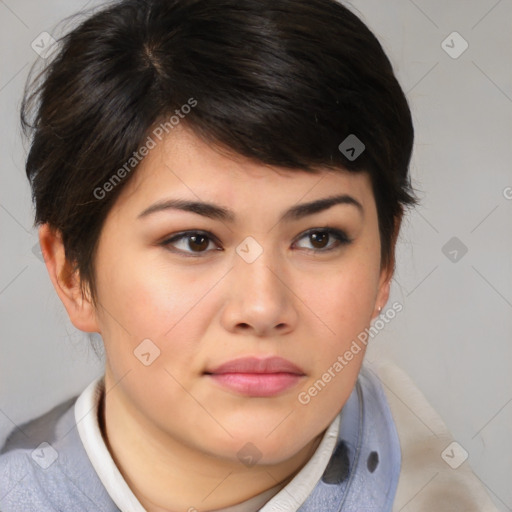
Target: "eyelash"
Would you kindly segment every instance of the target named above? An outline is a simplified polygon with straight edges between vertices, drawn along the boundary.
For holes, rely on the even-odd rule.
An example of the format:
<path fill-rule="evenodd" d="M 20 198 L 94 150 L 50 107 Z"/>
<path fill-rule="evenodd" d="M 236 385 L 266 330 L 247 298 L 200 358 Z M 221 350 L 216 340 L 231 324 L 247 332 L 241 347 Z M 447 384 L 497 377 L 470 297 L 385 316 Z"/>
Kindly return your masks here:
<path fill-rule="evenodd" d="M 170 238 L 166 239 L 159 244 L 164 247 L 169 251 L 183 255 L 186 257 L 200 257 L 212 251 L 205 251 L 193 252 L 185 251 L 178 249 L 172 249 L 170 245 L 188 237 L 195 235 L 199 235 L 205 237 L 218 244 L 218 239 L 210 233 L 205 231 L 198 230 L 196 231 L 188 231 L 175 235 Z M 347 236 L 345 232 L 335 228 L 316 228 L 308 230 L 301 235 L 298 239 L 299 240 L 314 233 L 330 234 L 337 242 L 335 245 L 327 249 L 303 249 L 309 252 L 318 253 L 327 253 L 335 250 L 350 244 L 353 241 Z"/>

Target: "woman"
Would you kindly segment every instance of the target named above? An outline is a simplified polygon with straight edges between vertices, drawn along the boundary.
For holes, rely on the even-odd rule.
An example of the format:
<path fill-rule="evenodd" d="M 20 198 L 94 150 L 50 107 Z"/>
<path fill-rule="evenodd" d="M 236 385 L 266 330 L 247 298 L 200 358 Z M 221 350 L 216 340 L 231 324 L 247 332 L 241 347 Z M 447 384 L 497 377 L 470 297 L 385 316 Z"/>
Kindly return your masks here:
<path fill-rule="evenodd" d="M 83 393 L 23 427 L 30 439 L 9 438 L 0 457 L 1 510 L 215 511 L 298 510 L 495 510 L 466 463 L 452 470 L 440 454 L 446 448 L 459 457 L 447 431 L 420 396 L 416 399 L 434 425 L 428 434 L 419 430 L 380 381 L 417 393 L 397 369 L 362 367 L 371 320 L 400 313 L 401 304 L 387 305 L 394 266 L 394 250 L 404 209 L 416 202 L 407 172 L 414 138 L 408 104 L 379 43 L 363 22 L 334 0 L 283 1 L 227 0 L 125 0 L 104 8 L 67 35 L 51 64 L 26 96 L 22 116 L 24 126 L 34 134 L 26 168 L 32 187 L 41 247 L 52 282 L 74 325 L 84 332 L 100 332 L 106 351 L 105 375 L 91 383 Z"/>

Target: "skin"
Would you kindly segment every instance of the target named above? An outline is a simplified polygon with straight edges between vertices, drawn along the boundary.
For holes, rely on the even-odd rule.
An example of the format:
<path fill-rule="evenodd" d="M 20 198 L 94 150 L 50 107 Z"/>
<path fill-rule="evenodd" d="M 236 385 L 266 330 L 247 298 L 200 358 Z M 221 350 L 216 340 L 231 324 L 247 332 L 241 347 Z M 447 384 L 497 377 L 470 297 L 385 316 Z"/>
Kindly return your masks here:
<path fill-rule="evenodd" d="M 363 348 L 308 404 L 299 403 L 298 396 L 320 378 L 366 327 L 388 300 L 392 266 L 381 269 L 377 211 L 368 174 L 321 169 L 317 174 L 268 167 L 216 148 L 179 126 L 148 154 L 111 209 L 102 230 L 95 261 L 98 305 L 80 294 L 79 275 L 70 270 L 59 234 L 44 224 L 40 229 L 40 242 L 52 282 L 74 325 L 82 331 L 101 333 L 106 347 L 104 430 L 110 452 L 131 489 L 147 511 L 208 510 L 231 506 L 292 478 L 311 457 L 325 431 L 344 405 L 354 386 L 365 352 Z M 302 368 L 305 374 L 293 388 L 271 397 L 248 397 L 222 387 L 202 373 L 208 368 L 241 356 L 271 356 L 282 356 Z M 140 213 L 156 202 L 173 197 L 211 202 L 233 210 L 236 222 L 215 220 L 193 213 L 169 209 L 138 218 Z M 349 194 L 363 206 L 363 214 L 353 205 L 339 204 L 299 220 L 278 222 L 281 213 L 295 205 L 331 196 L 335 193 Z M 323 247 L 336 247 L 336 239 L 331 237 L 320 244 L 303 232 L 328 226 L 343 230 L 353 242 L 322 253 Z M 202 245 L 189 245 L 187 237 L 166 247 L 159 242 L 186 230 L 202 230 L 216 236 Z M 264 251 L 253 263 L 247 263 L 235 250 L 248 235 L 254 238 Z M 160 355 L 146 367 L 133 352 L 148 337 L 160 349 Z M 261 458 L 250 468 L 241 463 L 236 453 L 249 441 L 261 452 Z M 171 252 L 170 248 L 200 255 L 195 257 Z"/>

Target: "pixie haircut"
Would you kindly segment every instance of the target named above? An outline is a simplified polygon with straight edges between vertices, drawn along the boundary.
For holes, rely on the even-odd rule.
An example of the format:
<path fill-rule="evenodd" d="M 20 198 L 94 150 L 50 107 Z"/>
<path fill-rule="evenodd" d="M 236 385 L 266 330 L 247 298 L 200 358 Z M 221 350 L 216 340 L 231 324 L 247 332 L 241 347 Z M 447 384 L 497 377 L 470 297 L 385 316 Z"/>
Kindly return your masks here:
<path fill-rule="evenodd" d="M 22 127 L 31 141 L 26 167 L 35 206 L 35 224 L 47 223 L 61 234 L 67 259 L 79 273 L 83 293 L 87 283 L 93 302 L 97 297 L 94 284 L 94 258 L 102 226 L 118 195 L 134 175 L 131 171 L 107 194 L 95 194 L 138 150 L 154 127 L 180 112 L 193 99 L 195 103 L 179 121 L 204 141 L 264 164 L 313 173 L 322 168 L 369 173 L 377 208 L 381 246 L 381 268 L 393 263 L 397 224 L 406 206 L 416 203 L 408 172 L 414 137 L 410 110 L 391 65 L 377 39 L 359 18 L 335 0 L 125 0 L 107 4 L 59 40 L 57 50 L 45 70 L 27 84 L 21 110 Z M 351 134 L 364 144 L 364 151 L 355 160 L 339 149 L 340 144 Z"/>

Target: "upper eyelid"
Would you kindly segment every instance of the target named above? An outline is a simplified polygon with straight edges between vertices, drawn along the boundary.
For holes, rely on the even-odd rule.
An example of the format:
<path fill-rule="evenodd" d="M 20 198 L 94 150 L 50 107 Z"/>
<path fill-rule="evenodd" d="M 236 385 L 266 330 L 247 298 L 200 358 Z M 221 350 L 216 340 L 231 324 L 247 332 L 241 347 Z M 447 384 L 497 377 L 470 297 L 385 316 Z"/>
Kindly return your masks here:
<path fill-rule="evenodd" d="M 187 236 L 187 235 L 198 234 L 204 235 L 209 237 L 213 240 L 220 240 L 214 234 L 209 231 L 198 229 L 196 230 L 188 230 L 176 233 L 171 236 L 167 236 L 162 240 L 163 242 L 181 238 Z M 343 234 L 349 238 L 345 230 L 337 228 L 330 226 L 324 226 L 326 227 L 308 228 L 307 230 L 303 231 L 296 236 L 295 239 L 303 237 L 312 232 L 320 231 L 333 232 L 337 232 Z"/>

